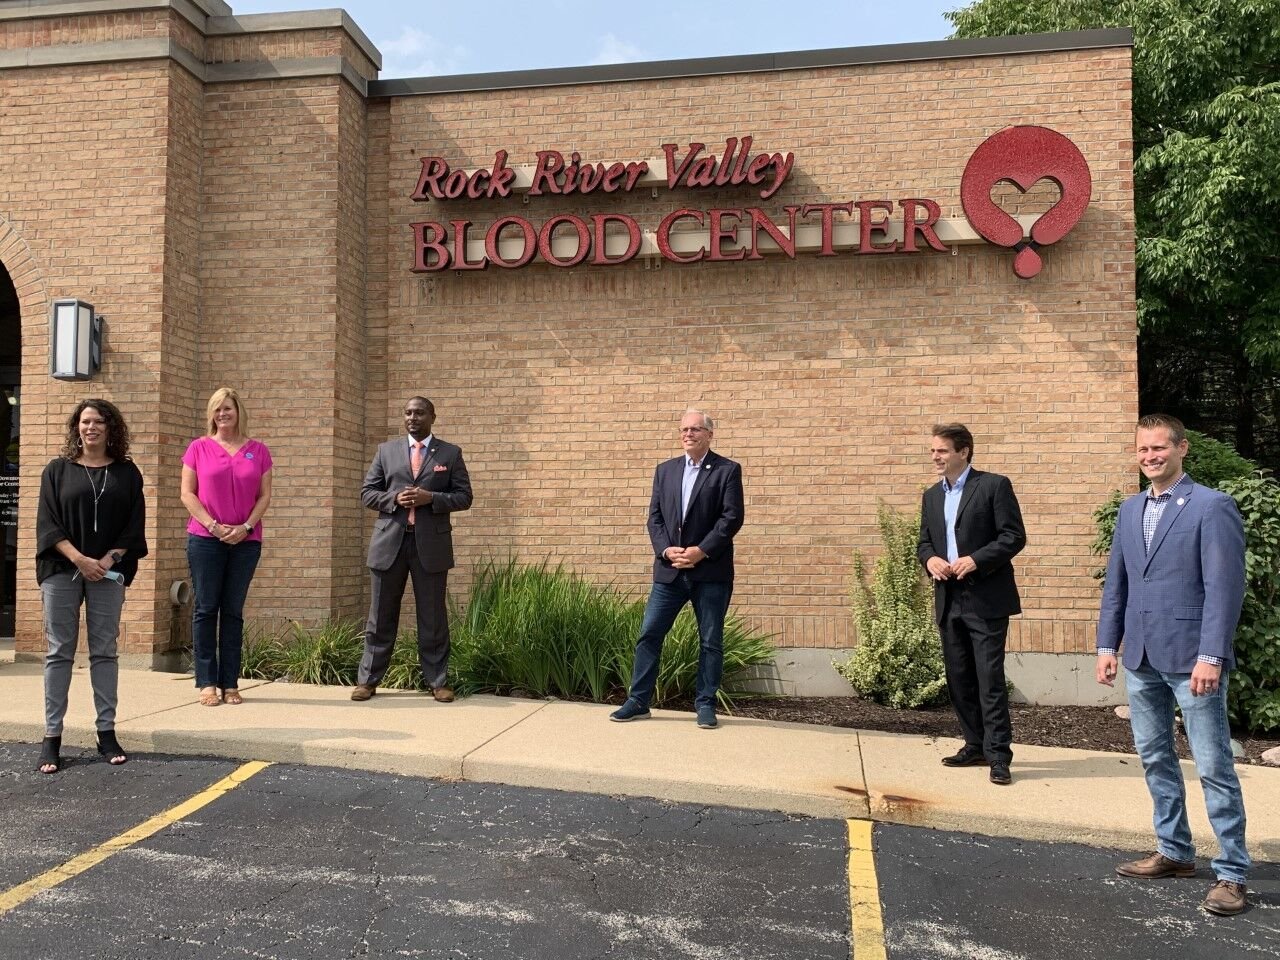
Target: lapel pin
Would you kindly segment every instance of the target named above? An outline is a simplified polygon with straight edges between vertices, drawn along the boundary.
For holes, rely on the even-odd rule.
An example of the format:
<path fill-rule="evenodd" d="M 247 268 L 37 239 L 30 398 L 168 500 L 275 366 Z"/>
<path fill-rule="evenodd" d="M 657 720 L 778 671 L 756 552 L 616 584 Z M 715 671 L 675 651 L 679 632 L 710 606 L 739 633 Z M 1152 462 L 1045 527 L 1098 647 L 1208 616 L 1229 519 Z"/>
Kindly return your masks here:
<path fill-rule="evenodd" d="M 1177 499 L 1176 503 L 1179 507 L 1185 504 L 1185 498 L 1181 497 Z"/>

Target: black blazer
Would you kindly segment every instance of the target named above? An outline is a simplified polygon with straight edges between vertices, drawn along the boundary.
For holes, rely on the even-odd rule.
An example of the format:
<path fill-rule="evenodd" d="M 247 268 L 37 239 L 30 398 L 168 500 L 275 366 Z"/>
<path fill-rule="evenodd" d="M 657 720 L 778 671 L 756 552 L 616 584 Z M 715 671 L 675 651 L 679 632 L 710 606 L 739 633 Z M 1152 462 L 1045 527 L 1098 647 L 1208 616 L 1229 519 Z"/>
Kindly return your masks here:
<path fill-rule="evenodd" d="M 971 557 L 977 566 L 976 571 L 958 583 L 968 590 L 972 612 L 988 619 L 996 619 L 1021 613 L 1020 600 L 1011 561 L 1026 545 L 1026 534 L 1018 502 L 1009 479 L 1003 476 L 973 469 L 965 483 L 956 519 L 955 530 L 958 555 Z M 943 483 L 939 482 L 924 491 L 921 512 L 921 525 L 917 555 L 922 566 L 933 556 L 947 560 Z M 935 614 L 940 624 L 945 610 L 947 584 L 954 581 L 935 581 Z"/>
<path fill-rule="evenodd" d="M 738 463 L 709 451 L 703 462 L 692 492 L 686 516 L 682 518 L 681 505 L 682 482 L 687 458 L 683 455 L 659 464 L 655 471 L 647 528 L 655 553 L 653 575 L 654 581 L 668 583 L 675 581 L 679 571 L 662 555 L 668 547 L 698 546 L 707 556 L 688 572 L 693 580 L 717 582 L 734 580 L 733 538 L 742 526 L 744 519 L 744 500 L 741 468 Z"/>

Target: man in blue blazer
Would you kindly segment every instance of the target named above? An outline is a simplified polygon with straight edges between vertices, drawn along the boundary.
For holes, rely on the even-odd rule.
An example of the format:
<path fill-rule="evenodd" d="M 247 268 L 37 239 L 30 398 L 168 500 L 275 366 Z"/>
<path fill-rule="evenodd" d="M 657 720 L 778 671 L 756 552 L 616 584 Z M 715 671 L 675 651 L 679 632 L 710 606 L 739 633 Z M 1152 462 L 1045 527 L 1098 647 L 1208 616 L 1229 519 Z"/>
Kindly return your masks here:
<path fill-rule="evenodd" d="M 1231 750 L 1227 708 L 1228 677 L 1235 663 L 1233 641 L 1245 593 L 1245 542 L 1242 521 L 1234 501 L 1225 494 L 1197 484 L 1182 471 L 1188 444 L 1184 424 L 1169 415 L 1150 415 L 1137 421 L 1136 460 L 1151 486 L 1122 503 L 1114 531 L 1097 634 L 1097 681 L 1112 686 L 1121 648 L 1134 738 L 1153 803 L 1157 851 L 1146 858 L 1117 866 L 1120 876 L 1149 879 L 1193 876 L 1196 866 L 1173 730 L 1175 705 L 1180 708 L 1210 817 L 1221 851 L 1211 863 L 1217 878 L 1201 907 L 1218 915 L 1235 915 L 1246 907 L 1246 879 L 1251 863 L 1245 844 L 1245 810 Z"/>
<path fill-rule="evenodd" d="M 454 563 L 450 513 L 469 509 L 474 495 L 460 447 L 434 437 L 435 406 L 427 399 L 417 395 L 406 402 L 403 413 L 406 435 L 380 444 L 363 484 L 360 496 L 364 505 L 378 513 L 369 547 L 367 564 L 371 575 L 371 605 L 365 633 L 365 648 L 351 700 L 366 701 L 373 697 L 392 657 L 406 581 L 412 579 L 416 610 L 418 651 L 423 682 L 438 702 L 450 702 L 455 698 L 446 681 L 450 644 L 446 601 L 447 573 Z"/>
<path fill-rule="evenodd" d="M 998 785 L 1011 784 L 1012 733 L 1004 664 L 1009 618 L 1022 612 L 1012 559 L 1026 546 L 1026 535 L 1019 504 L 1009 478 L 973 469 L 974 436 L 962 423 L 938 424 L 932 430 L 931 459 L 941 480 L 923 493 L 917 558 L 934 581 L 936 618 L 941 638 L 948 691 L 966 743 L 955 755 L 941 759 L 946 767 L 990 766 L 989 781 Z"/>
<path fill-rule="evenodd" d="M 685 602 L 691 603 L 698 624 L 700 643 L 695 702 L 698 727 L 708 729 L 718 726 L 715 710 L 723 663 L 722 641 L 724 621 L 732 591 L 734 575 L 733 538 L 745 520 L 741 465 L 710 450 L 714 427 L 711 417 L 691 408 L 683 417 L 679 428 L 684 455 L 660 464 L 655 472 L 647 527 L 655 554 L 652 586 L 637 645 L 628 699 L 609 718 L 620 723 L 650 716 L 649 704 L 656 684 L 663 642 Z"/>

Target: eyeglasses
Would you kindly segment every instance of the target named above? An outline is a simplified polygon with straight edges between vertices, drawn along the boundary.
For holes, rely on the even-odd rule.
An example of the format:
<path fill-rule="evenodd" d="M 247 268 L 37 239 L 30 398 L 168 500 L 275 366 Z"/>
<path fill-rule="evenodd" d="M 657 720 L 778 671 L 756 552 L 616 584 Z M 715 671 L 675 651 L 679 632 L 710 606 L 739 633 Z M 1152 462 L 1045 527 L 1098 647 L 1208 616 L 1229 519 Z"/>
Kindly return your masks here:
<path fill-rule="evenodd" d="M 706 427 L 681 427 L 679 431 L 681 435 L 688 433 L 695 433 L 707 432 Z"/>

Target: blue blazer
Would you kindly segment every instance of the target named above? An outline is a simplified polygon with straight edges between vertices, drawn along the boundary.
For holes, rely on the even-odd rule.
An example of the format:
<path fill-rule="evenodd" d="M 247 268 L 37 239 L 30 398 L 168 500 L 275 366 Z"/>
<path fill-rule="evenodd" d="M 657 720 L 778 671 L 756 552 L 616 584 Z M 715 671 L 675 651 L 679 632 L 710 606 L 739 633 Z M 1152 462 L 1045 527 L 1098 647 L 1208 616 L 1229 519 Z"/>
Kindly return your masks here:
<path fill-rule="evenodd" d="M 655 472 L 647 527 L 655 553 L 653 577 L 656 582 L 672 583 L 680 572 L 662 554 L 670 546 L 699 546 L 707 556 L 688 572 L 694 581 L 730 582 L 734 579 L 733 538 L 742 526 L 744 519 L 744 499 L 741 468 L 738 463 L 709 451 L 705 458 L 693 488 L 687 512 L 682 518 L 681 506 L 682 484 L 686 459 L 683 455 L 659 464 Z"/>
<path fill-rule="evenodd" d="M 1191 673 L 1200 654 L 1223 659 L 1224 671 L 1235 667 L 1233 640 L 1245 593 L 1245 540 L 1242 521 L 1234 500 L 1226 494 L 1191 482 L 1189 477 L 1176 489 L 1174 498 L 1166 507 L 1148 550 L 1144 549 L 1142 522 L 1146 491 L 1129 498 L 1120 507 L 1108 564 L 1097 635 L 1097 647 L 1121 650 L 1125 667 L 1137 670 L 1145 657 L 1152 668 L 1165 673 Z"/>

